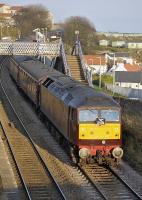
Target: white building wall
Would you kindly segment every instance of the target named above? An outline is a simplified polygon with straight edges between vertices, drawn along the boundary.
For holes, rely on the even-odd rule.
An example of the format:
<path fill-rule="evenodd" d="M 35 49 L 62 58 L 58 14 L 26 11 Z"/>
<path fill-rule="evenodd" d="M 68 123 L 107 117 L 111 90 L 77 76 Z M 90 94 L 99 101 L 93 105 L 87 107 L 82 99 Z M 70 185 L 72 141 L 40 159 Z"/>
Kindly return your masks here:
<path fill-rule="evenodd" d="M 113 91 L 116 93 L 120 94 L 129 98 L 137 98 L 142 100 L 142 89 L 138 88 L 140 89 L 127 88 L 125 87 L 115 86 L 114 88 L 112 84 L 105 84 L 106 89 Z"/>
<path fill-rule="evenodd" d="M 142 43 L 137 43 L 137 48 L 140 49 L 142 48 Z"/>
<path fill-rule="evenodd" d="M 112 47 L 121 47 L 125 46 L 126 42 L 125 44 L 125 41 L 113 41 L 112 43 Z"/>
<path fill-rule="evenodd" d="M 142 89 L 142 85 L 139 83 L 125 83 L 123 82 L 119 83 L 121 82 L 116 82 L 115 85 L 118 86 L 125 88 L 139 89 Z"/>
<path fill-rule="evenodd" d="M 100 40 L 99 43 L 100 46 L 107 46 L 111 43 L 107 40 Z"/>
<path fill-rule="evenodd" d="M 126 71 L 125 66 L 124 68 L 124 63 L 118 63 L 116 68 L 115 71 Z"/>
<path fill-rule="evenodd" d="M 127 42 L 128 48 L 135 49 L 142 49 L 142 43 L 132 43 L 128 42 L 128 44 Z"/>
<path fill-rule="evenodd" d="M 95 74 L 101 74 L 99 73 L 104 74 L 106 73 L 108 69 L 107 65 L 100 65 L 102 66 L 98 65 L 90 65 L 88 66 L 92 69 L 92 73 Z"/>
<path fill-rule="evenodd" d="M 10 8 L 10 6 L 6 5 L 2 6 L 0 9 L 0 13 L 11 13 Z"/>

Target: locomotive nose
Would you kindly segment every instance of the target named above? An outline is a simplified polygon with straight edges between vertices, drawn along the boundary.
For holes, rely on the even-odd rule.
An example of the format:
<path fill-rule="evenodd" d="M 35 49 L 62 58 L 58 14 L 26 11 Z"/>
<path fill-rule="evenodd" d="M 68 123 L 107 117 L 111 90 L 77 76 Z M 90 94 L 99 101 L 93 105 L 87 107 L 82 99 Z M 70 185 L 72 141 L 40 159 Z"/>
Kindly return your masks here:
<path fill-rule="evenodd" d="M 117 147 L 113 149 L 112 153 L 113 157 L 119 159 L 117 158 L 122 158 L 123 154 L 123 152 L 122 148 L 118 147 Z"/>
<path fill-rule="evenodd" d="M 90 154 L 90 153 L 89 149 L 85 148 L 81 148 L 79 151 L 79 154 L 80 158 L 88 158 Z"/>

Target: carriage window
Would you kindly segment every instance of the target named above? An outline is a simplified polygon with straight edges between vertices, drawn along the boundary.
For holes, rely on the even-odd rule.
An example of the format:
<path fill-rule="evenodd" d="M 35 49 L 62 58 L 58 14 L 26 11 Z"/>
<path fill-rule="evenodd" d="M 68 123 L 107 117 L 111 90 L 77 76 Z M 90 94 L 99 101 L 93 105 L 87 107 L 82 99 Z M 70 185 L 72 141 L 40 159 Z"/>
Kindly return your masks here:
<path fill-rule="evenodd" d="M 115 110 L 101 110 L 101 117 L 105 119 L 105 121 L 119 121 L 119 111 Z"/>
<path fill-rule="evenodd" d="M 95 121 L 98 116 L 98 110 L 80 110 L 79 113 L 79 120 L 80 122 L 91 121 Z"/>

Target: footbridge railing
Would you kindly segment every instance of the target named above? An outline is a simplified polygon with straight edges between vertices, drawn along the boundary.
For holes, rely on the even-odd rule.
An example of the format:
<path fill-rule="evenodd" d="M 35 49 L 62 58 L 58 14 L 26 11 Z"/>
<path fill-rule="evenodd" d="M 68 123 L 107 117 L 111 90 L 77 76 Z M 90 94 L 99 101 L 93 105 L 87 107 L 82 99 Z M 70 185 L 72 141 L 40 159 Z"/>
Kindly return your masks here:
<path fill-rule="evenodd" d="M 93 87 L 91 86 L 93 86 L 92 81 L 92 72 L 87 65 L 84 60 L 83 52 L 82 49 L 81 44 L 79 40 L 78 39 L 75 43 L 72 53 L 73 54 L 79 56 L 81 62 L 81 66 L 83 70 L 85 78 L 88 82 L 89 86 Z"/>
<path fill-rule="evenodd" d="M 59 55 L 60 51 L 59 44 L 60 46 L 59 41 L 56 41 L 47 43 L 29 42 L 0 42 L 0 55 L 21 55 L 42 56 L 40 55 L 45 56 L 43 55 L 47 56 L 49 55 L 50 56 Z"/>
<path fill-rule="evenodd" d="M 65 51 L 64 46 L 62 39 L 60 41 L 60 54 L 62 58 L 65 71 L 65 74 L 69 76 L 71 76 L 70 68 L 67 62 L 67 59 Z"/>

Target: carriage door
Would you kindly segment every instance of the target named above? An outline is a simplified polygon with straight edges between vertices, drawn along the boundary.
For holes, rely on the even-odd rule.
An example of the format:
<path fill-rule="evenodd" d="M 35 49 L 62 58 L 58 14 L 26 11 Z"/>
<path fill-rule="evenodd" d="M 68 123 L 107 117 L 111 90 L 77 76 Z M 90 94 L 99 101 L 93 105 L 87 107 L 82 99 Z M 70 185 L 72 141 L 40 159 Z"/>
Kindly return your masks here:
<path fill-rule="evenodd" d="M 77 129 L 77 114 L 76 109 L 70 108 L 69 111 L 69 139 L 72 143 L 76 143 Z"/>

